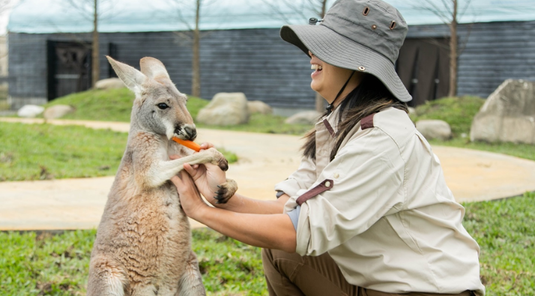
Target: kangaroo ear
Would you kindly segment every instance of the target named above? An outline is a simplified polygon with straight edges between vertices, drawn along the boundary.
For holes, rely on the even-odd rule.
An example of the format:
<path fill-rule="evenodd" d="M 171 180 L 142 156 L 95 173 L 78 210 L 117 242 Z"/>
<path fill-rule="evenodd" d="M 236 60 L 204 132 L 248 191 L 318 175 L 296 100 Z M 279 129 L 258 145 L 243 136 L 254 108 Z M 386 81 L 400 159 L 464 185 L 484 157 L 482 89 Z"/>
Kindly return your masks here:
<path fill-rule="evenodd" d="M 155 58 L 149 57 L 145 57 L 140 60 L 140 66 L 141 72 L 151 79 L 158 80 L 158 78 L 165 78 L 170 80 L 170 77 L 165 67 L 162 62 Z"/>
<path fill-rule="evenodd" d="M 137 95 L 141 94 L 143 89 L 142 84 L 148 79 L 143 73 L 136 69 L 130 66 L 123 63 L 119 62 L 108 56 L 106 57 L 115 71 L 118 76 L 127 87 L 131 90 Z"/>

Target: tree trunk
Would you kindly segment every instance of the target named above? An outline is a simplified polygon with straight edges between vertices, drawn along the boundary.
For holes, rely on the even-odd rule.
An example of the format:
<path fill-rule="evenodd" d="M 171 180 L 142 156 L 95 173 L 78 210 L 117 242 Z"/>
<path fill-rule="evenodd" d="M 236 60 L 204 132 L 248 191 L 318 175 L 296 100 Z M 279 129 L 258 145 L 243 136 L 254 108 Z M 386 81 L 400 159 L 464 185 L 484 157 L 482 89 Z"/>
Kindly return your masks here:
<path fill-rule="evenodd" d="M 318 93 L 316 93 L 315 100 L 315 107 L 316 111 L 320 113 L 324 113 L 325 111 L 325 99 Z M 326 11 L 327 0 L 322 0 L 322 4 L 321 13 L 320 17 L 323 19 L 325 15 Z"/>
<path fill-rule="evenodd" d="M 193 34 L 193 47 L 192 76 L 192 96 L 200 97 L 201 93 L 200 78 L 200 33 L 199 29 L 200 11 L 201 0 L 196 0 L 196 9 L 195 28 Z"/>
<path fill-rule="evenodd" d="M 93 88 L 98 80 L 100 77 L 99 44 L 98 21 L 98 0 L 94 0 L 94 27 L 92 35 L 92 78 L 91 82 Z"/>
<path fill-rule="evenodd" d="M 458 47 L 457 40 L 458 42 L 457 35 L 457 0 L 452 0 L 453 4 L 452 20 L 449 26 L 450 28 L 450 74 L 449 89 L 448 96 L 453 97 L 457 95 L 457 67 Z"/>

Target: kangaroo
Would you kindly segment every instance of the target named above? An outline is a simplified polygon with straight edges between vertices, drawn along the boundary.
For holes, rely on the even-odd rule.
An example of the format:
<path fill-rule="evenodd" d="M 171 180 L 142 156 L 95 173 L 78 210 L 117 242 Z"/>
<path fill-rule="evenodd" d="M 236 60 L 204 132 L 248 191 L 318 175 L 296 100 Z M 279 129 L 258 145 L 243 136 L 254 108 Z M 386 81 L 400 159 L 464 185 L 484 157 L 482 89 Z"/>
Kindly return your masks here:
<path fill-rule="evenodd" d="M 141 71 L 107 57 L 118 76 L 135 95 L 131 116 L 131 124 L 126 148 L 108 198 L 93 247 L 91 256 L 87 292 L 88 296 L 121 295 L 173 295 L 206 295 L 196 257 L 191 248 L 191 235 L 189 221 L 180 206 L 177 190 L 169 180 L 183 168 L 183 164 L 212 163 L 227 171 L 228 164 L 223 155 L 213 148 L 194 153 L 171 140 L 173 136 L 193 141 L 197 134 L 193 120 L 186 107 L 187 97 L 178 91 L 171 81 L 164 64 L 154 58 L 146 57 L 140 60 Z M 236 183 L 230 179 L 220 187 L 215 197 L 221 203 L 227 202 L 237 189 Z M 170 155 L 181 155 L 180 159 L 170 160 Z"/>

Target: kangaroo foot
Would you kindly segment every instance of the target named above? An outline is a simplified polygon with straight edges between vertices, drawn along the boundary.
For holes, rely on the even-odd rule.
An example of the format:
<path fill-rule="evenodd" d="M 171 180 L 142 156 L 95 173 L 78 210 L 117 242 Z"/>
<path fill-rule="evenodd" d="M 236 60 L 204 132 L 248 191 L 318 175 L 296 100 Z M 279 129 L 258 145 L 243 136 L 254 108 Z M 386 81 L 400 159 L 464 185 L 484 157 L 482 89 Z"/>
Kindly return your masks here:
<path fill-rule="evenodd" d="M 215 196 L 214 197 L 217 201 L 218 204 L 222 204 L 227 203 L 230 198 L 234 195 L 237 190 L 238 187 L 236 182 L 235 181 L 231 179 L 227 179 L 225 183 L 218 185 L 218 189 Z"/>

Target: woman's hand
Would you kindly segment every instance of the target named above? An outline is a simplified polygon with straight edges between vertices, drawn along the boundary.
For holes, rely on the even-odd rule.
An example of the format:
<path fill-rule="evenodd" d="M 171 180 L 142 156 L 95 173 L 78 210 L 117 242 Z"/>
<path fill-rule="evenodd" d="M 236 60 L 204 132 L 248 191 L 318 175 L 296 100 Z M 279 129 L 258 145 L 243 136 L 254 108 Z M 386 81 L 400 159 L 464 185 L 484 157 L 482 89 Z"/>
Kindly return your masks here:
<path fill-rule="evenodd" d="M 188 216 L 196 220 L 198 220 L 202 213 L 203 208 L 209 207 L 204 203 L 190 175 L 186 171 L 181 171 L 178 176 L 171 177 L 171 180 L 176 187 L 179 195 L 180 204 L 187 216 Z"/>
<path fill-rule="evenodd" d="M 195 164 L 197 165 L 184 164 L 184 168 L 189 174 L 192 178 L 199 191 L 211 204 L 216 205 L 217 201 L 214 197 L 219 188 L 217 186 L 226 182 L 226 173 L 219 168 L 219 166 L 208 163 L 206 164 Z M 214 147 L 214 145 L 210 143 L 204 143 L 200 145 L 202 151 Z M 171 160 L 172 159 L 180 158 L 177 156 L 171 156 Z"/>

